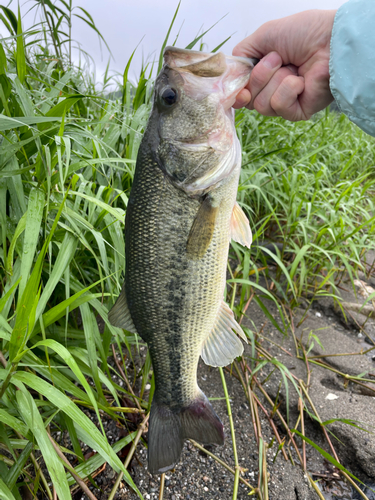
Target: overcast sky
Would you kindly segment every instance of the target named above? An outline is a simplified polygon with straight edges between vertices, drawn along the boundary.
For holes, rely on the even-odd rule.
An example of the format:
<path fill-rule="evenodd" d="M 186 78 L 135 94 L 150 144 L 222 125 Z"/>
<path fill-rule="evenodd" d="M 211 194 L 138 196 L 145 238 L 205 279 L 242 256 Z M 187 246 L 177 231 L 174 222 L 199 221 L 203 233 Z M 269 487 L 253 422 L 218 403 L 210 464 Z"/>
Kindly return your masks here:
<path fill-rule="evenodd" d="M 205 30 L 225 16 L 203 39 L 210 51 L 232 34 L 232 37 L 221 50 L 230 54 L 233 47 L 242 39 L 266 21 L 286 16 L 300 11 L 314 8 L 323 9 L 337 9 L 345 0 L 182 0 L 180 8 L 170 39 L 172 43 L 181 27 L 177 46 L 184 47 L 193 40 L 201 29 Z M 178 3 L 177 0 L 73 0 L 73 4 L 85 8 L 92 16 L 97 26 L 108 43 L 114 57 L 110 64 L 112 70 L 122 73 L 131 54 L 140 41 L 144 37 L 136 53 L 129 75 L 132 79 L 140 71 L 142 56 L 146 59 L 158 58 L 159 52 Z M 97 35 L 78 18 L 73 24 L 73 37 L 95 60 L 97 81 L 101 81 L 102 75 L 108 62 L 109 54 L 103 45 L 101 52 Z M 21 3 L 21 11 L 25 12 L 34 4 L 34 0 Z M 30 26 L 33 21 L 33 16 L 29 15 L 24 23 Z M 9 6 L 16 13 L 16 2 L 13 0 Z M 0 34 L 6 34 L 0 21 Z"/>

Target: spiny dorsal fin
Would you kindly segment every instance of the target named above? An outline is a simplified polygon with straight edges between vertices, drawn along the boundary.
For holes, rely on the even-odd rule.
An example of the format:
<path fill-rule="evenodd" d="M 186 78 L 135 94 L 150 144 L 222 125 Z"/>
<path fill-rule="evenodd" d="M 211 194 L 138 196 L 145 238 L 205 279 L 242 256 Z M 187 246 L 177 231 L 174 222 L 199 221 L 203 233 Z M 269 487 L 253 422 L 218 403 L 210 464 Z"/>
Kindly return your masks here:
<path fill-rule="evenodd" d="M 235 241 L 246 247 L 250 248 L 252 241 L 252 235 L 250 227 L 249 222 L 245 214 L 237 202 L 236 202 L 233 209 L 231 220 L 231 238 Z"/>
<path fill-rule="evenodd" d="M 116 327 L 124 329 L 132 333 L 137 333 L 135 326 L 131 317 L 127 302 L 125 291 L 125 283 L 115 304 L 112 308 L 108 314 L 108 318 L 111 324 Z"/>
<path fill-rule="evenodd" d="M 214 231 L 218 208 L 213 206 L 210 198 L 208 196 L 202 203 L 199 209 L 190 231 L 187 243 L 187 252 L 189 257 L 193 259 L 201 259 L 205 254 L 211 241 Z"/>
<path fill-rule="evenodd" d="M 214 327 L 210 334 L 203 344 L 201 356 L 206 365 L 223 367 L 231 363 L 237 357 L 243 353 L 243 345 L 239 338 L 233 333 L 232 328 L 240 335 L 243 340 L 247 343 L 247 339 L 242 329 L 235 319 L 233 313 L 227 304 L 223 301 L 219 310 Z"/>

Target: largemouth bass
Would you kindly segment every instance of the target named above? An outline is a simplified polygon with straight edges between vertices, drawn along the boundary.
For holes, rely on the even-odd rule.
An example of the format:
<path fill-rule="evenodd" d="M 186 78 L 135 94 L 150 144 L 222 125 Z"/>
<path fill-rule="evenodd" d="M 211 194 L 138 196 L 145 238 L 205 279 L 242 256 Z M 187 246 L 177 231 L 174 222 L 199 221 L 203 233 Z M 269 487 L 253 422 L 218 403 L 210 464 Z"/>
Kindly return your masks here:
<path fill-rule="evenodd" d="M 241 163 L 241 152 L 234 125 L 233 104 L 238 93 L 249 79 L 253 63 L 245 59 L 167 47 L 164 52 L 164 65 L 155 82 L 153 108 L 139 149 L 134 179 L 126 213 L 125 228 L 126 260 L 125 281 L 121 294 L 108 317 L 113 325 L 139 334 L 148 345 L 155 375 L 155 391 L 151 408 L 148 445 L 148 466 L 151 473 L 164 472 L 174 467 L 180 456 L 185 438 L 192 438 L 204 444 L 224 442 L 223 425 L 197 383 L 197 368 L 200 355 L 211 366 L 224 366 L 243 353 L 243 345 L 236 333 L 246 341 L 246 337 L 223 298 L 230 238 L 249 247 L 252 240 L 248 220 L 236 201 L 236 197 Z"/>

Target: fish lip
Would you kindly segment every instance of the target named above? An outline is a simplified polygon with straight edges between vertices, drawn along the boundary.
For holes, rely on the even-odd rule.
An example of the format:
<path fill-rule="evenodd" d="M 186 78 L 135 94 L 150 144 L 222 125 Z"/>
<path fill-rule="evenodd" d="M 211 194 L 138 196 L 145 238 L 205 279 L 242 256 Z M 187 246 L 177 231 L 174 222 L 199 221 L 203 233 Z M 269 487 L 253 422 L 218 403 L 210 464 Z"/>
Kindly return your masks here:
<path fill-rule="evenodd" d="M 198 51 L 187 49 L 178 48 L 173 46 L 167 46 L 164 50 L 163 54 L 164 58 L 168 56 L 168 52 L 176 53 L 180 53 L 182 55 L 197 57 L 201 60 L 208 58 L 213 56 L 213 53 Z M 256 58 L 247 58 L 239 56 L 225 55 L 225 58 L 228 59 L 240 61 L 248 65 L 252 68 L 260 61 Z M 192 61 L 186 61 L 186 66 L 190 65 Z M 183 69 L 184 64 L 178 67 Z"/>

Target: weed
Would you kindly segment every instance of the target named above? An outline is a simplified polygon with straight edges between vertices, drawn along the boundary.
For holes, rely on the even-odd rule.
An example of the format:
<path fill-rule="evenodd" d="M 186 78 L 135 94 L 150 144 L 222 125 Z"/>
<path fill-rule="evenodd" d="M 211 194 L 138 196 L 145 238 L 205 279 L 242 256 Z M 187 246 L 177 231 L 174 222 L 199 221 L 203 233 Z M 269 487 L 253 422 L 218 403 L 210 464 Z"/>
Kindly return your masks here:
<path fill-rule="evenodd" d="M 88 493 L 83 481 L 108 462 L 119 474 L 109 498 L 113 498 L 122 479 L 142 498 L 127 469 L 147 424 L 150 402 L 144 395 L 146 384 L 150 384 L 150 401 L 155 386 L 148 353 L 131 380 L 125 357 L 135 366 L 134 354 L 144 346 L 140 338 L 110 325 L 107 314 L 121 288 L 125 268 L 124 245 L 124 218 L 139 145 L 150 110 L 154 67 L 143 67 L 137 85 L 127 79 L 132 55 L 123 73 L 120 98 L 111 101 L 96 90 L 90 71 L 71 65 L 72 42 L 71 29 L 74 16 L 82 18 L 105 42 L 89 13 L 62 0 L 56 3 L 35 1 L 32 8 L 40 9 L 42 24 L 23 33 L 21 13 L 2 6 L 0 16 L 10 36 L 0 41 L 0 358 L 0 496 L 11 499 L 40 494 L 51 500 L 57 494 L 60 500 L 69 499 L 77 484 Z M 293 332 L 293 310 L 303 299 L 310 306 L 318 297 L 331 296 L 338 302 L 338 290 L 345 275 L 353 280 L 357 271 L 371 272 L 365 261 L 365 251 L 375 247 L 375 210 L 374 139 L 367 136 L 346 119 L 327 110 L 308 122 L 294 124 L 240 110 L 235 118 L 244 156 L 238 198 L 249 217 L 256 240 L 251 252 L 232 242 L 227 297 L 240 322 L 254 300 L 276 328 L 285 334 Z M 272 427 L 280 452 L 287 461 L 288 450 L 272 419 L 277 417 L 305 470 L 305 446 L 315 446 L 304 434 L 303 417 L 307 408 L 316 415 L 333 452 L 325 455 L 352 482 L 351 475 L 340 463 L 308 392 L 309 380 L 299 381 L 269 354 L 261 342 L 263 333 L 246 329 L 252 354 L 234 362 L 234 369 L 248 399 L 259 450 L 259 483 L 254 487 L 240 476 L 235 440 L 235 423 L 230 419 L 236 470 L 211 453 L 212 457 L 234 474 L 233 499 L 241 482 L 262 500 L 268 499 L 266 450 L 259 413 L 263 413 Z M 257 377 L 267 363 L 277 370 L 286 389 L 287 405 L 289 388 L 299 393 L 301 430 L 291 429 Z M 107 440 L 102 419 L 112 419 L 129 433 L 111 446 Z M 325 361 L 309 355 L 295 338 L 296 355 L 308 362 L 327 367 Z M 65 432 L 69 437 L 77 464 L 70 463 L 60 438 Z M 267 301 L 272 301 L 279 310 L 279 321 L 268 312 Z M 82 442 L 99 452 L 85 459 Z M 132 442 L 124 465 L 117 454 Z M 220 371 L 230 416 L 230 405 L 224 371 Z M 303 438 L 302 456 L 295 440 L 295 433 Z M 277 263 L 277 274 L 269 272 L 269 259 Z M 349 377 L 357 384 L 372 383 L 362 377 Z M 110 82 L 107 70 L 103 85 L 103 92 Z M 193 48 L 204 35 L 198 35 L 189 47 Z M 265 278 L 269 286 L 261 285 L 260 276 Z M 279 243 L 273 251 L 267 243 Z M 95 414 L 98 428 L 89 417 Z M 134 378 L 141 377 L 140 390 Z M 310 343 L 320 340 L 312 334 Z"/>

